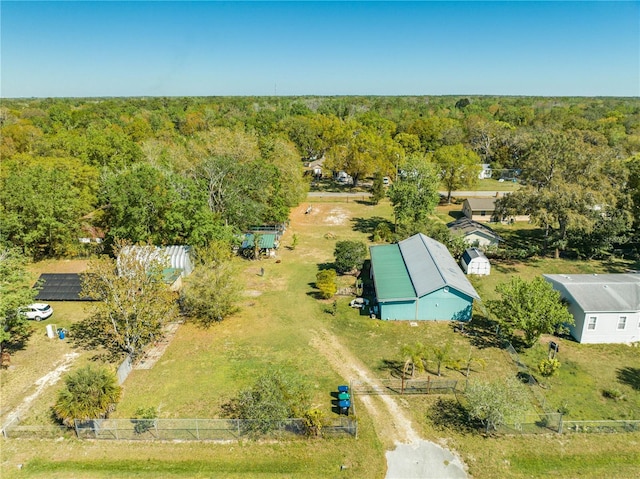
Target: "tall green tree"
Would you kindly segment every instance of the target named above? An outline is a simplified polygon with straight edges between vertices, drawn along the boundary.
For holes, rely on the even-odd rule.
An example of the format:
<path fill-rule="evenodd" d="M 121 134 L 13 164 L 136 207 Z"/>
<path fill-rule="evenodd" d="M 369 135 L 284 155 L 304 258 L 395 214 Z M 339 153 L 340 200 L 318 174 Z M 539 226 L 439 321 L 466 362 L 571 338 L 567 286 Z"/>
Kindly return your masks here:
<path fill-rule="evenodd" d="M 365 243 L 358 241 L 344 240 L 336 242 L 334 253 L 335 260 L 334 264 L 338 272 L 343 274 L 355 270 L 361 270 L 364 262 L 367 256 L 367 249 Z"/>
<path fill-rule="evenodd" d="M 198 260 L 195 269 L 189 276 L 185 278 L 180 300 L 183 311 L 197 324 L 207 327 L 226 318 L 239 310 L 238 304 L 242 289 L 232 265 L 229 245 L 225 242 L 215 242 L 204 248 L 199 249 L 197 253 Z"/>
<path fill-rule="evenodd" d="M 618 173 L 624 171 L 620 163 L 613 158 L 613 152 L 608 146 L 591 143 L 584 132 L 572 130 L 563 132 L 551 131 L 540 132 L 522 160 L 522 179 L 525 184 L 523 188 L 496 201 L 496 213 L 500 216 L 508 216 L 516 214 L 529 214 L 532 221 L 544 230 L 547 245 L 554 247 L 556 257 L 567 248 L 571 231 L 589 234 L 601 217 L 609 217 L 618 207 L 618 192 L 622 185 Z"/>
<path fill-rule="evenodd" d="M 120 400 L 122 389 L 118 384 L 115 374 L 106 368 L 89 364 L 65 377 L 65 387 L 59 391 L 53 410 L 57 418 L 61 420 L 68 427 L 74 427 L 74 420 L 84 421 L 94 419 L 105 418 Z"/>
<path fill-rule="evenodd" d="M 101 346 L 114 356 L 125 354 L 129 355 L 135 360 L 149 343 L 161 339 L 163 326 L 177 318 L 177 307 L 176 296 L 163 281 L 163 271 L 168 265 L 168 260 L 160 255 L 157 249 L 151 246 L 136 248 L 124 243 L 117 243 L 113 249 L 118 260 L 104 257 L 90 261 L 87 273 L 83 275 L 82 295 L 97 300 L 89 306 L 91 313 L 90 317 L 74 327 L 74 335 L 86 339 L 91 346 Z"/>
<path fill-rule="evenodd" d="M 4 163 L 0 177 L 0 213 L 4 219 L 0 222 L 0 239 L 21 248 L 25 253 L 36 257 L 64 255 L 76 247 L 80 233 L 80 218 L 94 209 L 97 172 L 71 159 L 22 158 Z"/>
<path fill-rule="evenodd" d="M 22 315 L 18 314 L 18 308 L 29 304 L 33 302 L 37 291 L 31 287 L 31 279 L 26 267 L 27 261 L 17 248 L 2 248 L 0 252 L 0 352 L 4 352 L 6 346 L 24 339 L 29 336 L 30 331 L 27 324 L 27 319 Z"/>
<path fill-rule="evenodd" d="M 333 146 L 327 152 L 326 166 L 335 171 L 343 170 L 353 177 L 353 186 L 357 186 L 359 180 L 375 172 L 382 172 L 389 175 L 404 155 L 404 151 L 398 143 L 394 142 L 390 135 L 381 134 L 375 127 L 362 125 L 352 120 L 342 124 L 342 129 Z"/>
<path fill-rule="evenodd" d="M 528 282 L 519 277 L 514 277 L 508 282 L 499 283 L 495 290 L 500 294 L 500 299 L 488 301 L 488 307 L 498 320 L 500 327 L 504 333 L 511 335 L 517 330 L 523 331 L 525 345 L 529 347 L 533 346 L 542 334 L 551 334 L 557 331 L 566 331 L 566 327 L 575 323 L 573 317 L 561 300 L 560 293 L 554 290 L 551 284 L 539 276 Z"/>
<path fill-rule="evenodd" d="M 388 195 L 393 206 L 396 225 L 410 225 L 414 223 L 423 223 L 433 212 L 439 201 L 438 185 L 439 181 L 434 167 L 425 157 L 409 157 L 404 164 L 402 172 L 397 180 L 389 188 Z"/>
<path fill-rule="evenodd" d="M 225 236 L 224 229 L 218 216 L 208 207 L 206 191 L 201 183 L 195 180 L 168 173 L 148 164 L 140 164 L 120 172 L 107 174 L 104 178 L 101 199 L 105 212 L 104 219 L 109 239 L 123 238 L 134 243 L 149 242 L 156 244 L 190 244 L 195 246 L 204 245 L 211 240 Z"/>
<path fill-rule="evenodd" d="M 447 202 L 451 203 L 451 191 L 458 189 L 470 189 L 478 182 L 478 175 L 481 171 L 480 158 L 475 152 L 466 148 L 461 144 L 454 145 L 446 145 L 439 148 L 432 154 L 432 160 L 438 167 L 441 180 L 447 191 Z"/>

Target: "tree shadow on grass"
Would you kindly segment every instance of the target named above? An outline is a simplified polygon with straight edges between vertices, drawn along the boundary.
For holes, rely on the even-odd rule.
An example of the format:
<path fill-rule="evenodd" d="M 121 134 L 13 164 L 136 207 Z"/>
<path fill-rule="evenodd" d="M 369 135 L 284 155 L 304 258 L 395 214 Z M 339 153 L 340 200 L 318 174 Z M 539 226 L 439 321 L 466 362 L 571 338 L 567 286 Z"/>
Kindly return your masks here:
<path fill-rule="evenodd" d="M 393 232 L 393 223 L 385 218 L 378 216 L 367 218 L 361 218 L 361 217 L 350 219 L 353 224 L 353 228 L 355 231 L 372 235 L 378 227 L 382 224 L 386 224 L 389 230 Z"/>
<path fill-rule="evenodd" d="M 74 346 L 88 351 L 93 351 L 95 354 L 90 359 L 97 361 L 101 360 L 114 361 L 121 359 L 119 354 L 113 351 L 105 350 L 104 348 L 106 344 L 110 344 L 112 340 L 106 333 L 103 333 L 104 327 L 95 319 L 91 317 L 71 325 L 69 339 Z"/>
<path fill-rule="evenodd" d="M 381 359 L 378 365 L 377 369 L 380 371 L 385 371 L 389 373 L 391 377 L 398 378 L 402 378 L 404 364 L 402 361 L 386 359 Z"/>
<path fill-rule="evenodd" d="M 454 331 L 468 337 L 472 345 L 480 349 L 484 349 L 492 347 L 500 347 L 502 342 L 496 335 L 496 324 L 492 321 L 481 315 L 474 315 L 470 322 L 462 323 L 454 322 L 452 325 Z"/>
<path fill-rule="evenodd" d="M 468 412 L 465 409 L 455 398 L 439 398 L 427 413 L 427 417 L 433 424 L 437 428 L 441 430 L 454 430 L 459 433 L 471 433 L 476 431 L 481 427 L 480 423 L 469 418 Z"/>
<path fill-rule="evenodd" d="M 14 333 L 10 340 L 5 341 L 2 345 L 2 349 L 12 355 L 17 352 L 25 349 L 29 340 L 34 331 L 28 328 L 24 328 L 24 329 Z"/>
<path fill-rule="evenodd" d="M 617 377 L 619 381 L 630 386 L 635 390 L 640 390 L 640 368 L 628 367 L 617 369 Z"/>

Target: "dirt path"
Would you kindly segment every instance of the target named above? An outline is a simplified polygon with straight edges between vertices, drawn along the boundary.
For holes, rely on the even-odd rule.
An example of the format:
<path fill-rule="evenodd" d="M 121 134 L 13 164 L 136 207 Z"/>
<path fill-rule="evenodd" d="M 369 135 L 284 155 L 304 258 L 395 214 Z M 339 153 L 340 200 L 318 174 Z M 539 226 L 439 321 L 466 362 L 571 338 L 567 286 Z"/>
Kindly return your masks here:
<path fill-rule="evenodd" d="M 384 395 L 374 396 L 357 396 L 374 420 L 374 425 L 380 438 L 385 441 L 391 441 L 389 445 L 417 441 L 419 437 L 412 427 L 410 421 L 399 406 L 391 397 Z M 343 346 L 333 334 L 325 330 L 313 330 L 310 344 L 328 360 L 334 370 L 346 379 L 357 379 L 366 383 L 383 387 L 373 377 L 364 365 Z M 378 397 L 382 402 L 375 401 Z"/>
<path fill-rule="evenodd" d="M 72 352 L 65 355 L 61 363 L 59 363 L 55 369 L 35 381 L 36 390 L 28 396 L 13 410 L 9 413 L 3 421 L 1 429 L 3 429 L 12 422 L 20 420 L 27 412 L 31 405 L 43 392 L 47 388 L 58 382 L 64 372 L 68 370 L 79 355 L 78 353 Z"/>

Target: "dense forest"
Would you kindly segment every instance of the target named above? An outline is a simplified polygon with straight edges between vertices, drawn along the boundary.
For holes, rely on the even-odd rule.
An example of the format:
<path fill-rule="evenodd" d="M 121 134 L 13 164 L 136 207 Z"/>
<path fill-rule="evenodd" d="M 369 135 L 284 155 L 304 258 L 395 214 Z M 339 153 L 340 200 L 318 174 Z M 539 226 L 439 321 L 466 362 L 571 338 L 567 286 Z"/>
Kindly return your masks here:
<path fill-rule="evenodd" d="M 161 97 L 155 98 L 3 99 L 0 109 L 0 204 L 2 248 L 17 247 L 32 258 L 71 256 L 112 245 L 117 239 L 158 244 L 187 244 L 202 246 L 214 240 L 231 241 L 237 233 L 253 226 L 287 221 L 290 208 L 302 201 L 309 189 L 310 177 L 304 175 L 306 161 L 323 158 L 325 171 L 347 171 L 356 187 L 365 179 L 378 179 L 432 164 L 436 182 L 451 188 L 473 186 L 474 174 L 469 173 L 482 162 L 517 176 L 523 187 L 498 203 L 503 214 L 528 214 L 543 231 L 550 249 L 578 252 L 582 256 L 603 256 L 615 251 L 637 256 L 640 226 L 640 101 L 636 98 L 445 97 Z M 104 243 L 80 243 L 79 238 L 103 237 Z"/>

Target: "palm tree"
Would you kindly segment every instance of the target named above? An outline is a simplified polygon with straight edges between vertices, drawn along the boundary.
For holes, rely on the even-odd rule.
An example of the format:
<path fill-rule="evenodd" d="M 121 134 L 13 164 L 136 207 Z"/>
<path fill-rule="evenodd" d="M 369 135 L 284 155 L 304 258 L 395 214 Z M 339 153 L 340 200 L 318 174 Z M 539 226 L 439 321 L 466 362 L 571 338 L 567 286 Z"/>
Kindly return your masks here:
<path fill-rule="evenodd" d="M 418 342 L 412 345 L 404 345 L 401 349 L 401 353 L 404 359 L 403 375 L 403 379 L 407 377 L 407 372 L 411 367 L 411 372 L 410 376 L 413 378 L 415 370 L 421 371 L 425 371 L 425 361 L 427 350 L 425 346 L 422 343 Z"/>
<path fill-rule="evenodd" d="M 435 346 L 431 348 L 433 360 L 437 363 L 437 375 L 441 377 L 441 366 L 450 364 L 452 362 L 451 351 L 452 347 L 450 342 L 443 347 L 439 347 Z"/>
<path fill-rule="evenodd" d="M 105 367 L 95 367 L 90 364 L 68 375 L 65 381 L 65 388 L 59 391 L 57 400 L 53 408 L 55 414 L 66 426 L 73 427 L 75 419 L 86 420 L 106 417 L 112 408 L 120 399 L 122 388 L 118 385 L 116 375 Z"/>

